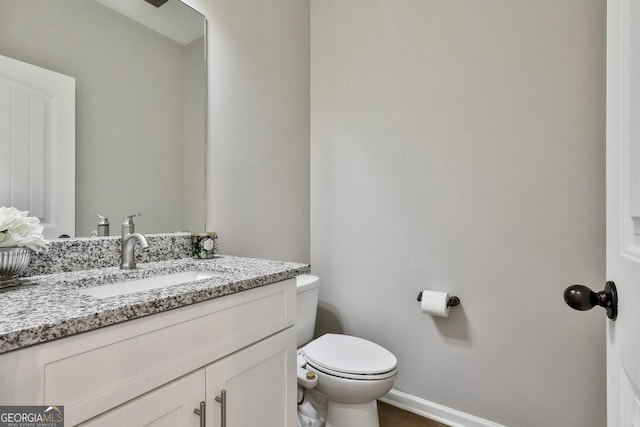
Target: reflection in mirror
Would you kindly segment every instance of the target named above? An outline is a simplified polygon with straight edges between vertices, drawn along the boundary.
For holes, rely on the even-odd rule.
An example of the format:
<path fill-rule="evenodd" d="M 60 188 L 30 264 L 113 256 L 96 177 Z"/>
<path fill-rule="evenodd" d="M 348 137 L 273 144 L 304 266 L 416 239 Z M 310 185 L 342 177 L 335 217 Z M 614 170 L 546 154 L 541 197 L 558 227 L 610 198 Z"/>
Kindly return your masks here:
<path fill-rule="evenodd" d="M 119 225 L 125 215 L 143 213 L 136 223 L 138 232 L 204 231 L 205 109 L 205 75 L 204 18 L 178 0 L 170 0 L 156 8 L 144 0 L 0 0 L 0 54 L 74 77 L 76 81 L 76 217 L 75 236 L 87 236 L 96 229 L 98 214 L 109 217 L 112 235 L 119 234 Z M 175 25 L 166 33 L 163 19 L 172 24 L 184 22 L 183 31 Z"/>

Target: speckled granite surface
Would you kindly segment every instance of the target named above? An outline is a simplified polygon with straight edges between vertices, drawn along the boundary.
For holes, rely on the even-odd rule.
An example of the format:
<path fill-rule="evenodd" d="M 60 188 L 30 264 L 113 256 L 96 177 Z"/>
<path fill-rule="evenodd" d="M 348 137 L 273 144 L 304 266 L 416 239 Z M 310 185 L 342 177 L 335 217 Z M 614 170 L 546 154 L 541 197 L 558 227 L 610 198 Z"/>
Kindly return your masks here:
<path fill-rule="evenodd" d="M 30 276 L 118 266 L 121 250 L 121 239 L 118 235 L 112 237 L 63 239 L 50 241 L 47 252 L 33 254 L 29 265 L 22 276 Z M 150 244 L 149 250 L 142 250 L 137 242 L 135 252 L 137 263 L 171 260 L 184 258 L 192 256 L 190 233 L 176 233 L 146 234 Z"/>
<path fill-rule="evenodd" d="M 109 267 L 29 277 L 31 283 L 0 292 L 0 353 L 6 352 L 168 310 L 284 280 L 310 271 L 310 267 L 304 264 L 227 256 L 219 256 L 210 260 L 195 260 L 191 258 L 173 259 L 167 261 L 141 262 L 137 270 L 127 271 L 114 266 L 113 260 L 105 256 L 103 260 Z M 169 273 L 194 270 L 215 272 L 214 277 L 185 284 L 100 299 L 80 292 L 88 287 L 134 279 L 150 277 Z M 60 260 L 55 268 L 65 269 L 68 263 Z M 68 257 L 75 264 L 77 257 Z"/>

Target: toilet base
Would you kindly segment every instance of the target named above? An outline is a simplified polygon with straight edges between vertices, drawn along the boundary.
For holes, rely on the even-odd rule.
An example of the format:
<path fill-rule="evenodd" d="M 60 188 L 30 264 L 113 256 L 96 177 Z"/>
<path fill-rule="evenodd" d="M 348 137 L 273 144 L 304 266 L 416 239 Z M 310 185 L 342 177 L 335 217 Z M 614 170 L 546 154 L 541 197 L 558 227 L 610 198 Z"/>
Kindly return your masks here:
<path fill-rule="evenodd" d="M 361 404 L 352 404 L 340 403 L 329 401 L 327 403 L 327 408 L 326 427 L 379 427 L 379 423 L 377 405 L 377 401 L 375 400 L 370 402 Z"/>

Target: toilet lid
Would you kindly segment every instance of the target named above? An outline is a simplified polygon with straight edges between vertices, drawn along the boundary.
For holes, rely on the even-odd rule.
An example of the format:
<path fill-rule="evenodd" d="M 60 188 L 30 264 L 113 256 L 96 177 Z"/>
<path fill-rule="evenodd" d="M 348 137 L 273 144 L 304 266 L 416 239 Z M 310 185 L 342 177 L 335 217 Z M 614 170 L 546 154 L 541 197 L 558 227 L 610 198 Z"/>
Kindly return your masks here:
<path fill-rule="evenodd" d="M 376 375 L 394 370 L 397 365 L 397 359 L 393 354 L 381 346 L 361 338 L 346 335 L 326 334 L 306 345 L 302 350 L 304 356 L 310 363 L 329 370 L 349 374 Z"/>

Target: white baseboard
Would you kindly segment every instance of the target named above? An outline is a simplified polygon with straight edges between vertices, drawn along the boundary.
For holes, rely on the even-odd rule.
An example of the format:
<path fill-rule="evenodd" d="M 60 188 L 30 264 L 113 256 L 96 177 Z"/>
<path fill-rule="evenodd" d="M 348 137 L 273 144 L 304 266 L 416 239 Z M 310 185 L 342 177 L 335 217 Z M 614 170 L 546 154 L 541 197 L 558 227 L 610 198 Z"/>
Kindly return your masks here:
<path fill-rule="evenodd" d="M 393 389 L 389 393 L 380 399 L 381 401 L 432 420 L 440 422 L 452 427 L 506 427 L 500 424 L 471 415 L 409 394 Z"/>

